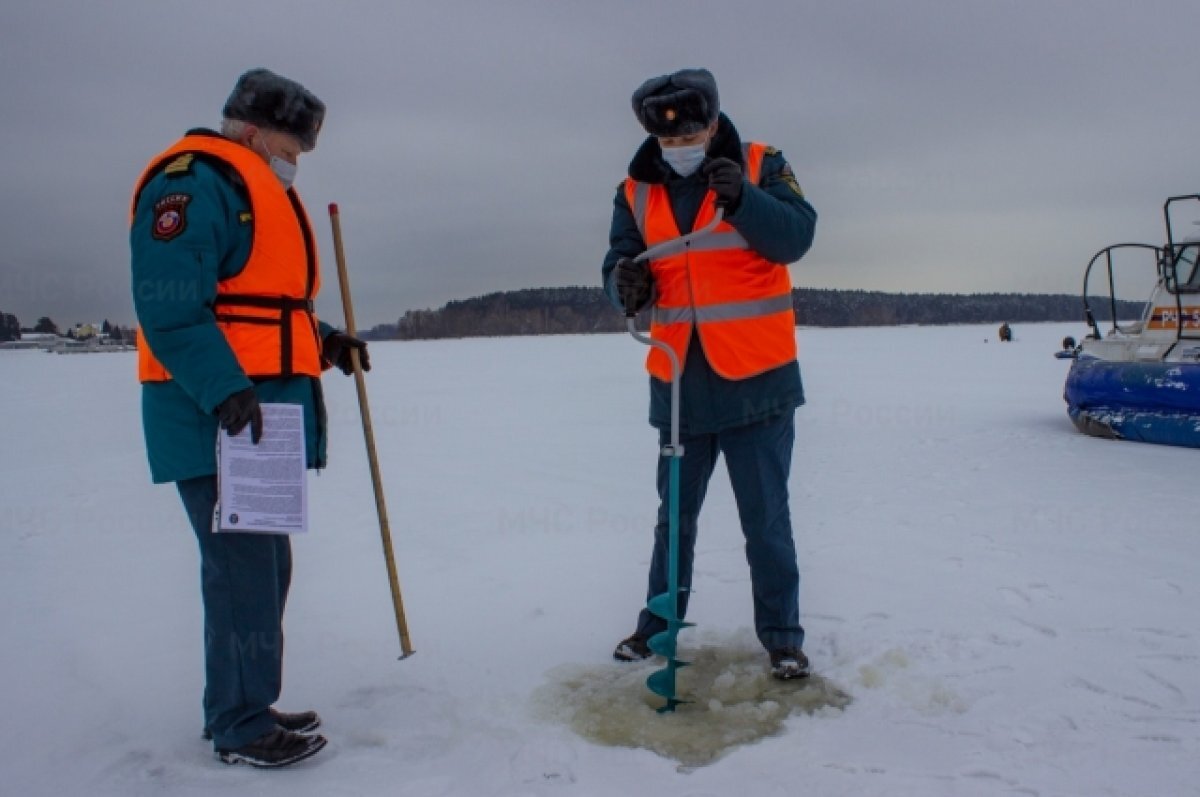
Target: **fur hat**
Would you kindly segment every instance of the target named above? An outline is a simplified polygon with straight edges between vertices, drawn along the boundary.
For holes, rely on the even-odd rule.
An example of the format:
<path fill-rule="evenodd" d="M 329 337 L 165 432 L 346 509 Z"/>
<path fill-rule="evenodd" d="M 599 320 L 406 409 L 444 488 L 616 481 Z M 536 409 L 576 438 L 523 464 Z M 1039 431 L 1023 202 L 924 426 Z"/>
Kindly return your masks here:
<path fill-rule="evenodd" d="M 240 76 L 223 109 L 224 118 L 245 122 L 291 135 L 299 141 L 304 151 L 310 151 L 314 148 L 325 114 L 325 106 L 319 99 L 300 84 L 264 68 L 250 69 Z"/>
<path fill-rule="evenodd" d="M 661 137 L 684 136 L 699 132 L 713 123 L 718 117 L 720 107 L 714 76 L 704 68 L 679 70 L 672 74 L 649 79 L 636 90 L 632 97 L 633 111 L 642 125 L 652 136 Z"/>

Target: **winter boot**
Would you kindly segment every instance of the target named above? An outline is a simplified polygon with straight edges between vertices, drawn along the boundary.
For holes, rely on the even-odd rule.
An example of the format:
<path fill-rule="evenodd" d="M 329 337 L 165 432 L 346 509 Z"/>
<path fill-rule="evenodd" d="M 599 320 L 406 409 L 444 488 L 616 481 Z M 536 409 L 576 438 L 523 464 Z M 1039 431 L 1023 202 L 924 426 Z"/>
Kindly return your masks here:
<path fill-rule="evenodd" d="M 321 719 L 315 711 L 309 711 L 293 713 L 280 712 L 273 708 L 268 710 L 275 720 L 277 727 L 299 734 L 310 734 L 316 731 L 321 725 Z M 207 741 L 212 741 L 212 733 L 207 727 L 202 730 L 202 738 Z"/>
<path fill-rule="evenodd" d="M 280 712 L 273 708 L 268 710 L 274 718 L 278 727 L 298 734 L 309 735 L 316 731 L 321 725 L 321 719 L 315 711 L 308 711 L 292 713 Z"/>
<path fill-rule="evenodd" d="M 654 654 L 647 644 L 648 638 L 635 633 L 619 643 L 613 653 L 613 658 L 618 661 L 625 662 L 630 662 L 643 660 Z"/>
<path fill-rule="evenodd" d="M 781 680 L 789 680 L 808 676 L 810 664 L 808 658 L 799 648 L 791 647 L 782 647 L 770 651 L 771 673 L 774 678 Z"/>
<path fill-rule="evenodd" d="M 234 749 L 216 749 L 216 757 L 225 764 L 245 763 L 258 768 L 274 768 L 286 766 L 303 760 L 320 751 L 326 744 L 326 739 L 319 734 L 303 735 L 277 727 L 248 744 Z"/>

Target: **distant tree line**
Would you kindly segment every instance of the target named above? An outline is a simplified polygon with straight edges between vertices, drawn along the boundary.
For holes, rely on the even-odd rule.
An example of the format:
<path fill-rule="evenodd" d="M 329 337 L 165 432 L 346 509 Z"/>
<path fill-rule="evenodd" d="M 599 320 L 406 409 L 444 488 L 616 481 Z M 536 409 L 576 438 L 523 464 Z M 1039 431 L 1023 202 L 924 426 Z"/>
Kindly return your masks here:
<path fill-rule="evenodd" d="M 4 342 L 16 340 L 20 338 L 21 331 L 20 324 L 17 318 L 10 314 L 0 312 L 0 342 Z"/>
<path fill-rule="evenodd" d="M 975 294 L 898 294 L 881 292 L 814 289 L 793 290 L 793 303 L 799 325 L 840 327 L 845 326 L 929 325 L 1017 322 L 1083 321 L 1084 313 L 1081 298 L 1065 294 L 1007 294 L 997 293 Z M 1117 301 L 1118 314 L 1123 318 L 1139 317 L 1145 302 Z M 1099 317 L 1108 315 L 1108 303 L 1093 301 L 1093 311 Z"/>
<path fill-rule="evenodd" d="M 568 287 L 528 289 L 495 293 L 469 299 L 452 301 L 440 308 L 407 311 L 393 324 L 380 324 L 362 334 L 369 340 L 458 338 L 463 337 L 602 333 L 624 331 L 624 320 L 599 287 Z M 1063 294 L 911 294 L 870 291 L 799 288 L 792 292 L 797 325 L 822 327 L 1083 321 L 1082 303 L 1079 297 Z M 0 312 L 0 342 L 19 339 L 22 332 L 61 334 L 53 319 L 42 316 L 32 328 L 23 328 L 15 316 Z M 62 333 L 69 337 L 88 337 L 100 333 L 115 341 L 134 342 L 134 330 L 105 322 L 98 328 L 90 324 L 76 324 Z M 1145 303 L 1118 300 L 1116 313 L 1124 319 L 1140 318 Z M 1099 322 L 1109 321 L 1109 302 L 1093 300 L 1093 309 Z M 643 328 L 649 324 L 647 312 L 638 321 Z"/>
<path fill-rule="evenodd" d="M 406 311 L 394 324 L 381 324 L 363 334 L 370 340 L 455 338 L 462 337 L 600 333 L 624 330 L 624 320 L 599 287 L 569 287 L 529 289 L 495 293 L 469 299 L 452 301 L 438 309 Z M 1084 321 L 1081 298 L 1064 294 L 911 294 L 870 291 L 800 288 L 792 292 L 797 325 L 834 327 L 849 326 L 921 325 L 1063 321 Z M 1116 311 L 1121 318 L 1140 318 L 1144 303 L 1119 300 Z M 1108 320 L 1108 301 L 1092 301 L 1098 321 Z M 644 316 L 639 324 L 644 327 L 648 321 Z"/>
<path fill-rule="evenodd" d="M 64 332 L 60 332 L 59 326 L 48 316 L 40 317 L 33 327 L 23 327 L 15 315 L 0 312 L 0 342 L 15 341 L 21 338 L 22 333 L 31 333 L 61 335 L 79 339 L 86 339 L 100 334 L 115 342 L 133 342 L 135 335 L 133 330 L 110 323 L 106 318 L 99 327 L 92 324 L 77 323 Z"/>

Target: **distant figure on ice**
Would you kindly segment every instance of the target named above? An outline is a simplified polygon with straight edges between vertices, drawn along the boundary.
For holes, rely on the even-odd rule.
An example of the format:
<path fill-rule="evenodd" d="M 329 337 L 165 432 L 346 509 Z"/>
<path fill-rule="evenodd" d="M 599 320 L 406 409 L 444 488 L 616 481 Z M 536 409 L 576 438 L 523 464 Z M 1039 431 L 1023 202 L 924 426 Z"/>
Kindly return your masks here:
<path fill-rule="evenodd" d="M 812 244 L 816 218 L 782 152 L 765 144 L 742 141 L 729 118 L 719 110 L 717 86 L 710 71 L 687 69 L 646 81 L 631 97 L 636 118 L 650 135 L 635 154 L 615 197 L 609 248 L 602 269 L 605 290 L 617 306 L 631 312 L 653 304 L 652 336 L 673 346 L 683 365 L 681 399 L 680 589 L 679 616 L 684 616 L 691 579 L 698 516 L 719 454 L 724 454 L 738 507 L 751 575 L 757 636 L 769 654 L 773 675 L 784 680 L 808 674 L 798 607 L 799 574 L 788 505 L 788 481 L 794 438 L 794 410 L 805 402 L 796 354 L 795 321 L 787 264 L 800 259 Z M 653 347 L 646 363 L 650 376 L 650 419 L 664 445 L 669 440 L 671 372 L 667 356 Z M 650 597 L 667 591 L 668 457 L 659 458 L 657 480 L 660 500 L 648 589 Z M 721 206 L 726 217 L 714 234 L 687 251 L 640 263 L 632 259 L 651 246 L 703 227 Z M 613 657 L 624 662 L 651 656 L 647 639 L 665 628 L 665 621 L 643 609 L 633 634 L 618 644 Z"/>
<path fill-rule="evenodd" d="M 291 545 L 287 535 L 212 532 L 217 492 L 215 445 L 219 427 L 234 435 L 248 426 L 256 445 L 264 426 L 259 401 L 303 405 L 308 467 L 325 466 L 325 413 L 319 377 L 332 364 L 351 374 L 350 349 L 358 349 L 367 369 L 366 344 L 317 320 L 312 307 L 321 283 L 312 229 L 292 184 L 300 155 L 314 149 L 325 112 L 324 103 L 299 84 L 262 68 L 241 75 L 224 107 L 221 132 L 197 128 L 151 160 L 136 184 L 132 205 L 131 250 L 133 299 L 140 327 L 139 363 L 145 437 L 153 482 L 175 482 L 199 544 L 205 636 L 204 736 L 211 738 L 220 761 L 266 767 L 284 766 L 311 756 L 325 746 L 316 712 L 282 713 L 273 707 L 281 691 L 283 637 L 281 623 L 291 575 Z"/>
<path fill-rule="evenodd" d="M 1000 342 L 1012 342 L 1012 332 L 1011 328 L 1007 322 L 1003 322 L 999 328 L 998 335 Z"/>

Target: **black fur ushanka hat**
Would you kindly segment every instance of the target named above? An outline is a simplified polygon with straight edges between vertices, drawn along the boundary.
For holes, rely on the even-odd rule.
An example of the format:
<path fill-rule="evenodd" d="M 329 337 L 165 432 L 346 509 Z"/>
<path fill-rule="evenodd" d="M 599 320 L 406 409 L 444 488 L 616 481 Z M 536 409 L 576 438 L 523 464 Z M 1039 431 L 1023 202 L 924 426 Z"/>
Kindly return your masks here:
<path fill-rule="evenodd" d="M 672 74 L 649 79 L 636 90 L 632 97 L 633 110 L 639 121 L 650 135 L 658 137 L 673 137 L 690 135 L 706 128 L 717 119 L 720 109 L 717 89 L 714 76 L 707 69 L 697 68 L 680 70 Z"/>
<path fill-rule="evenodd" d="M 325 114 L 325 105 L 302 85 L 264 68 L 255 68 L 240 76 L 223 109 L 224 117 L 289 134 L 296 138 L 306 153 L 314 148 Z"/>

